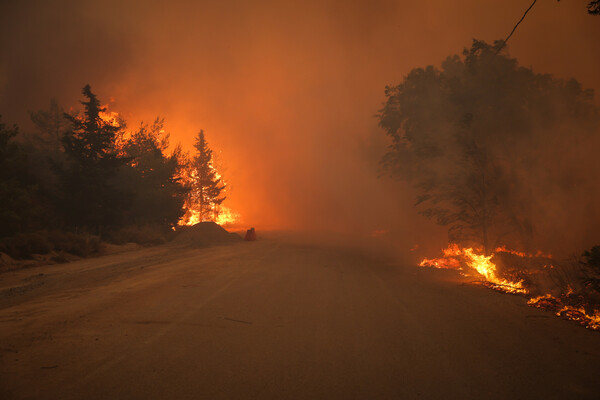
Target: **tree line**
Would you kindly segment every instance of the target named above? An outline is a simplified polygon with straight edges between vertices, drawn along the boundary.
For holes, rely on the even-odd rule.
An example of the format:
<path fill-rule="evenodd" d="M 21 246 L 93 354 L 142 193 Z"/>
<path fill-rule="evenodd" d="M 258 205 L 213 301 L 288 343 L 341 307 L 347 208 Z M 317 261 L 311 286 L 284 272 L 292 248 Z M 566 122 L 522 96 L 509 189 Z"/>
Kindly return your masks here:
<path fill-rule="evenodd" d="M 178 144 L 170 151 L 169 134 L 165 133 L 164 119 L 158 118 L 150 124 L 142 123 L 136 130 L 130 130 L 122 118 L 110 115 L 88 85 L 83 88 L 82 112 L 65 112 L 56 101 L 52 101 L 49 109 L 30 113 L 37 132 L 21 134 L 17 126 L 9 127 L 0 121 L 0 247 L 15 236 L 44 231 L 83 232 L 103 238 L 109 238 L 117 232 L 136 227 L 152 227 L 153 231 L 165 232 L 173 229 L 189 209 L 198 207 L 202 220 L 213 220 L 225 196 L 225 185 L 214 169 L 212 153 L 202 130 L 196 137 L 196 154 L 187 154 Z"/>

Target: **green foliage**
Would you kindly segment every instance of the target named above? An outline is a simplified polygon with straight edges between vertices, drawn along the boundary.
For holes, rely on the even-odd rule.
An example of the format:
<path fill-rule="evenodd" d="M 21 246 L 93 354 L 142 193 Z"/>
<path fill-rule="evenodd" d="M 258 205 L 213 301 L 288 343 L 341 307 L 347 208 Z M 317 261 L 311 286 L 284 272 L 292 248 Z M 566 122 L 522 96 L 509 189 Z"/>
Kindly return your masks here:
<path fill-rule="evenodd" d="M 470 48 L 464 50 L 462 57 L 456 55 L 447 58 L 439 69 L 432 66 L 412 70 L 398 86 L 387 86 L 385 93 L 387 100 L 379 115 L 379 124 L 392 139 L 390 150 L 381 161 L 384 171 L 413 183 L 420 193 L 416 203 L 423 214 L 435 218 L 439 224 L 449 226 L 450 240 L 473 242 L 486 248 L 517 236 L 522 244 L 532 235 L 531 206 L 534 202 L 531 186 L 536 168 L 541 171 L 548 156 L 545 152 L 547 143 L 568 142 L 596 130 L 598 117 L 591 90 L 583 90 L 579 82 L 558 80 L 549 75 L 536 74 L 531 69 L 518 66 L 517 61 L 501 53 L 503 42 L 499 41 L 492 45 L 475 40 Z"/>

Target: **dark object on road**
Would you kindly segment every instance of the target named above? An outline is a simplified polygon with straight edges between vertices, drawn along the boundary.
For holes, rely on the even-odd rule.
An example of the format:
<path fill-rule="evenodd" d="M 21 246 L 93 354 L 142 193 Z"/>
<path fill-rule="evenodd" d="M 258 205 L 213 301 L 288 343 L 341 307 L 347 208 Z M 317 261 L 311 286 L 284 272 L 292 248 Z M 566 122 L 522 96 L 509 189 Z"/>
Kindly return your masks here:
<path fill-rule="evenodd" d="M 224 244 L 233 242 L 240 241 L 241 237 L 237 234 L 228 232 L 219 225 L 213 222 L 202 222 L 192 226 L 178 227 L 176 235 L 172 242 L 177 244 L 190 245 L 194 247 L 202 247 L 220 244 Z"/>
<path fill-rule="evenodd" d="M 256 236 L 255 228 L 253 226 L 251 229 L 247 230 L 244 240 L 247 241 L 255 241 L 257 237 Z"/>

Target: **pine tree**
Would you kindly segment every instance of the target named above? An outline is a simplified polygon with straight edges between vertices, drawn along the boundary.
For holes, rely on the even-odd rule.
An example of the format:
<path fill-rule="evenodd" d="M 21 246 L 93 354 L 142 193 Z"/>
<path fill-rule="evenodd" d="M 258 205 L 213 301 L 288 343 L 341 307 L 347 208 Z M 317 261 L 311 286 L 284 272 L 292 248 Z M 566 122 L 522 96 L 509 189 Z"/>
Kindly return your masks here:
<path fill-rule="evenodd" d="M 28 154 L 22 145 L 13 139 L 19 134 L 16 125 L 11 128 L 0 122 L 0 237 L 9 236 L 19 232 L 26 231 L 39 217 L 39 209 L 37 205 L 35 180 L 29 172 Z"/>
<path fill-rule="evenodd" d="M 101 226 L 111 226 L 117 224 L 121 219 L 126 200 L 111 181 L 125 160 L 119 157 L 115 149 L 115 139 L 122 128 L 103 120 L 100 114 L 106 110 L 100 106 L 100 102 L 87 84 L 82 92 L 87 101 L 82 101 L 84 108 L 83 115 L 64 113 L 65 118 L 70 122 L 70 129 L 66 130 L 63 137 L 63 145 L 67 162 L 63 165 L 56 166 L 61 184 L 63 195 L 62 205 L 65 221 L 70 225 L 76 227 L 85 227 L 97 231 L 101 230 Z"/>
<path fill-rule="evenodd" d="M 214 220 L 218 214 L 218 207 L 226 198 L 223 194 L 225 186 L 213 166 L 212 150 L 208 146 L 202 129 L 197 136 L 195 142 L 196 154 L 191 163 L 191 189 L 188 203 L 192 204 L 194 209 L 199 213 L 199 217 L 201 221 Z"/>
<path fill-rule="evenodd" d="M 58 103 L 56 99 L 52 99 L 50 103 L 49 109 L 30 113 L 30 117 L 36 128 L 37 132 L 32 135 L 32 142 L 38 147 L 53 156 L 63 151 L 62 142 L 65 132 L 69 127 L 69 121 L 65 118 L 63 109 Z"/>
<path fill-rule="evenodd" d="M 71 158 L 80 162 L 88 162 L 106 164 L 112 164 L 117 155 L 114 151 L 114 145 L 117 134 L 121 128 L 103 120 L 100 115 L 107 109 L 100 107 L 100 102 L 94 93 L 92 93 L 90 85 L 86 85 L 81 93 L 89 100 L 80 102 L 84 105 L 84 116 L 73 115 L 66 113 L 64 114 L 66 119 L 71 122 L 73 128 L 66 132 L 63 138 L 63 142 L 66 154 Z"/>
<path fill-rule="evenodd" d="M 121 169 L 119 176 L 119 185 L 130 194 L 131 204 L 123 222 L 138 225 L 150 224 L 166 227 L 173 227 L 182 216 L 183 212 L 182 208 L 187 192 L 180 176 L 183 167 L 181 146 L 176 146 L 170 155 L 166 153 L 169 146 L 169 134 L 164 132 L 164 119 L 157 118 L 151 125 L 144 124 L 123 144 L 121 151 L 128 161 L 126 166 Z"/>

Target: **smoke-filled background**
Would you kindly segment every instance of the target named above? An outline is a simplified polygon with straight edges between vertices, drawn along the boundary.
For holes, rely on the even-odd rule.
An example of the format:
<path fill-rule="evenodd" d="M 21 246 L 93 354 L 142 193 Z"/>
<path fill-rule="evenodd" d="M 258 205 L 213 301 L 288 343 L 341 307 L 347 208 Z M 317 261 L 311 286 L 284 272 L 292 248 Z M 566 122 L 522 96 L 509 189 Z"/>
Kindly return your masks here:
<path fill-rule="evenodd" d="M 190 150 L 195 133 L 204 128 L 210 145 L 220 154 L 226 179 L 233 188 L 226 203 L 242 215 L 244 223 L 258 227 L 303 228 L 369 232 L 391 230 L 409 245 L 445 238 L 445 231 L 414 212 L 414 194 L 394 181 L 378 177 L 378 163 L 389 142 L 374 116 L 384 103 L 384 86 L 398 84 L 412 68 L 439 64 L 447 55 L 458 54 L 476 38 L 488 41 L 505 38 L 531 1 L 482 2 L 473 0 L 416 2 L 379 0 L 375 1 L 178 1 L 115 1 L 93 2 L 69 1 L 4 1 L 0 7 L 0 112 L 5 123 L 18 123 L 22 130 L 32 129 L 28 112 L 47 107 L 54 96 L 64 108 L 80 108 L 81 88 L 88 82 L 101 100 L 124 117 L 131 128 L 162 115 L 173 140 Z M 522 65 L 563 78 L 575 77 L 586 87 L 600 90 L 599 20 L 585 13 L 585 0 L 558 1 L 548 0 L 537 3 L 509 43 L 509 53 Z M 596 186 L 585 183 L 582 190 L 573 190 L 573 210 L 592 210 L 571 215 L 568 210 L 557 209 L 548 229 L 557 231 L 549 239 L 569 242 L 567 248 L 582 249 L 600 241 L 598 232 L 597 191 L 587 191 Z M 598 165 L 587 161 L 581 165 L 597 174 Z"/>

